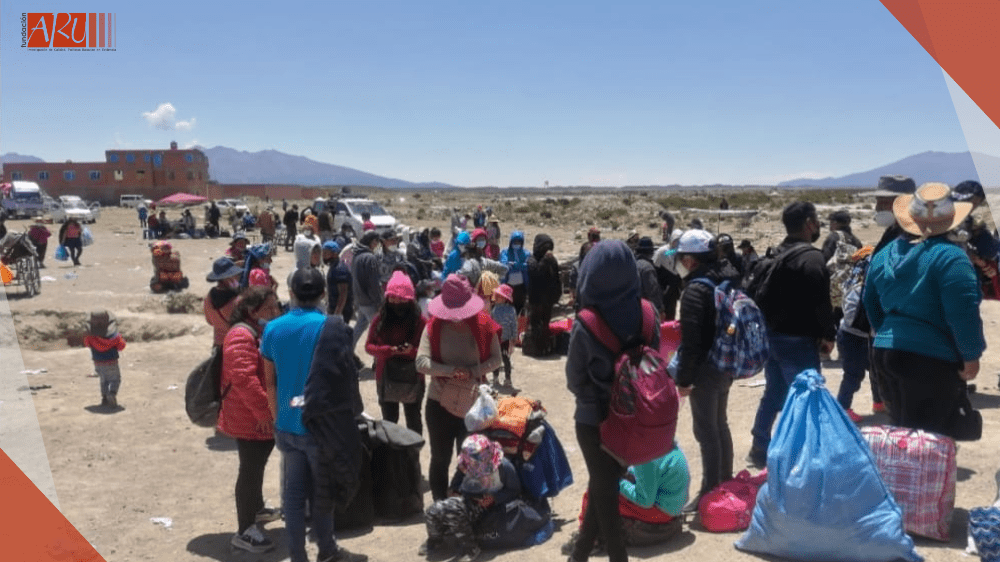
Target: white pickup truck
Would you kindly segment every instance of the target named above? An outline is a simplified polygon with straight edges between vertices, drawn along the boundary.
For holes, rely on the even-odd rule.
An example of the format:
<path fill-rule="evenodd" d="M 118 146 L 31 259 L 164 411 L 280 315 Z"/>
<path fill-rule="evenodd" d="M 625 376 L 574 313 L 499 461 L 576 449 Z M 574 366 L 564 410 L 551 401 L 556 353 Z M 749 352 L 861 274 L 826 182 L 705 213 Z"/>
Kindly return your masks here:
<path fill-rule="evenodd" d="M 54 207 L 50 210 L 50 214 L 55 222 L 64 222 L 69 218 L 73 218 L 82 223 L 94 223 L 100 215 L 100 204 L 95 202 L 88 204 L 77 196 L 60 196 Z"/>

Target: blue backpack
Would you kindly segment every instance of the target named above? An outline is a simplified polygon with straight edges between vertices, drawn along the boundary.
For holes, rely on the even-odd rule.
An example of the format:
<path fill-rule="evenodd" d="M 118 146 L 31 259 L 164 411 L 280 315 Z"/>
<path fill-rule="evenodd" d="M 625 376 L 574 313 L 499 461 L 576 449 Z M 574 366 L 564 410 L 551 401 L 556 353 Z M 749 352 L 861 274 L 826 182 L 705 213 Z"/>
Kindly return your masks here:
<path fill-rule="evenodd" d="M 762 371 L 769 356 L 769 347 L 765 320 L 761 311 L 754 301 L 740 289 L 730 287 L 730 281 L 725 281 L 717 286 L 708 278 L 699 278 L 692 280 L 713 288 L 716 311 L 716 334 L 708 358 L 719 370 L 735 379 L 749 378 Z"/>

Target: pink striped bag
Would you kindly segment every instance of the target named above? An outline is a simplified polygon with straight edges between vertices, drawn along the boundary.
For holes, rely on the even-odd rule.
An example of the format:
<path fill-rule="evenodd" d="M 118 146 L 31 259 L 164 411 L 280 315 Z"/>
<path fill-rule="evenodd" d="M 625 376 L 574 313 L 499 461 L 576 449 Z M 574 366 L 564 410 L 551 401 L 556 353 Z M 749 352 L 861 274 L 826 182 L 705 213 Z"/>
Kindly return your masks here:
<path fill-rule="evenodd" d="M 955 442 L 949 437 L 925 431 L 889 426 L 861 427 L 861 432 L 869 444 L 882 478 L 896 501 L 903 509 L 905 530 L 910 533 L 942 541 L 949 541 L 949 529 L 955 502 L 957 465 Z"/>

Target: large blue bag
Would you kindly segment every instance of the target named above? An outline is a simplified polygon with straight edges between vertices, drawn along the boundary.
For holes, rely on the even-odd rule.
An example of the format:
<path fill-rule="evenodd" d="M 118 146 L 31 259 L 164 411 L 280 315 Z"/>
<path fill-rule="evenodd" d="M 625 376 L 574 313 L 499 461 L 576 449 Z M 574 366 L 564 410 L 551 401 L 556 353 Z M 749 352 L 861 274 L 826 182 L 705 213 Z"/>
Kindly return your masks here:
<path fill-rule="evenodd" d="M 768 478 L 758 493 L 750 527 L 734 545 L 741 550 L 775 555 L 797 560 L 831 562 L 885 562 L 900 559 L 910 562 L 919 562 L 924 559 L 915 551 L 913 540 L 904 532 L 902 511 L 881 479 L 868 444 L 842 408 L 824 387 L 824 378 L 814 370 L 807 370 L 797 376 L 790 389 L 767 455 Z"/>

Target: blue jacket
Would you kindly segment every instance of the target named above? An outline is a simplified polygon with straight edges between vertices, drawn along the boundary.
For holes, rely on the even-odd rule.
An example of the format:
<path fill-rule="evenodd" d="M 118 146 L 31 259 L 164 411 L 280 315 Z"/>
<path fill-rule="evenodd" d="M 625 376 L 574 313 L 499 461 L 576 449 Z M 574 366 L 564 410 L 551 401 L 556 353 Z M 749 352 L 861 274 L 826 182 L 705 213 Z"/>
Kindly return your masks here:
<path fill-rule="evenodd" d="M 511 233 L 508 248 L 503 249 L 500 254 L 500 262 L 508 267 L 508 273 L 502 280 L 503 283 L 514 286 L 522 284 L 526 286 L 528 282 L 527 267 L 527 262 L 528 254 L 524 248 L 524 234 L 520 231 L 515 231 Z M 513 246 L 516 242 L 520 242 L 520 248 L 514 250 Z"/>
<path fill-rule="evenodd" d="M 948 361 L 971 361 L 980 358 L 986 346 L 980 314 L 981 294 L 975 271 L 965 251 L 941 237 L 933 237 L 916 245 L 902 237 L 887 245 L 873 257 L 866 279 L 863 302 L 876 335 L 873 344 L 878 348 L 901 350 Z"/>

